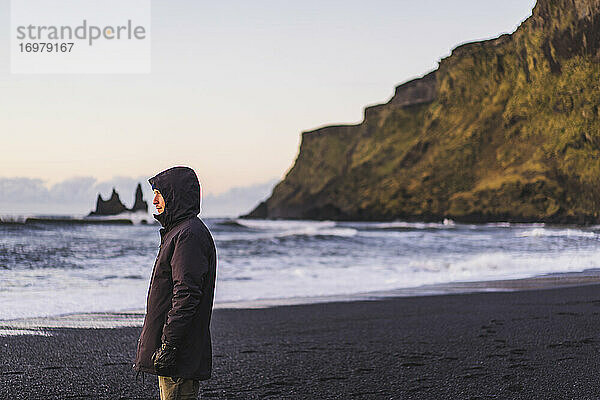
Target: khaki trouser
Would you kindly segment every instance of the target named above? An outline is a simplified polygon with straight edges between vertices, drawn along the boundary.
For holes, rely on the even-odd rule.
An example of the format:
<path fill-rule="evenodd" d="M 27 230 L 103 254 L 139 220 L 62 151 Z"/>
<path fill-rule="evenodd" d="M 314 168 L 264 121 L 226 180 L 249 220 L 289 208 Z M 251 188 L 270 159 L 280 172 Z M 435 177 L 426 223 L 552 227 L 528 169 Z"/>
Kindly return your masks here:
<path fill-rule="evenodd" d="M 159 376 L 158 379 L 159 383 L 160 395 L 160 400 L 195 400 L 198 398 L 199 388 L 199 381 L 195 380 L 180 378 L 175 378 Z"/>

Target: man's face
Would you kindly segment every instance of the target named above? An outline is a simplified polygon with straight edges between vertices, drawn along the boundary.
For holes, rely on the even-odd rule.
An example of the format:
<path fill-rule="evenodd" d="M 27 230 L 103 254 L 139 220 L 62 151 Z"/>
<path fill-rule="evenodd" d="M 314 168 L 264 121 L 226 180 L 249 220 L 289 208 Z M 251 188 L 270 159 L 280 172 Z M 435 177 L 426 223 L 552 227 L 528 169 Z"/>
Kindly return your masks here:
<path fill-rule="evenodd" d="M 161 214 L 165 209 L 165 203 L 164 199 L 162 195 L 158 190 L 154 189 L 154 193 L 153 204 L 156 208 L 158 214 Z"/>

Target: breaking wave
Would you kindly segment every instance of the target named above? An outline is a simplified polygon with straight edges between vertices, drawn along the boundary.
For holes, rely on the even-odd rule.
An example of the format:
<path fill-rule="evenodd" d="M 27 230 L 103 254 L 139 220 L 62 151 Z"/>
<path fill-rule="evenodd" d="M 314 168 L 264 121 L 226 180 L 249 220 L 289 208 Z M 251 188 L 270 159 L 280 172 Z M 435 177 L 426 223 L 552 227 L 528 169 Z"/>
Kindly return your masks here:
<path fill-rule="evenodd" d="M 308 298 L 413 288 L 425 285 L 470 281 L 486 281 L 529 277 L 550 273 L 576 272 L 600 268 L 600 227 L 551 226 L 540 224 L 464 224 L 448 221 L 436 223 L 394 222 L 349 222 L 227 219 L 206 219 L 206 223 L 215 237 L 218 253 L 218 280 L 215 301 L 216 305 L 264 299 Z M 99 312 L 143 309 L 153 264 L 160 239 L 157 226 L 138 224 L 125 225 L 41 223 L 29 224 L 18 218 L 11 224 L 0 224 L 0 312 L 0 319 L 87 312 Z"/>

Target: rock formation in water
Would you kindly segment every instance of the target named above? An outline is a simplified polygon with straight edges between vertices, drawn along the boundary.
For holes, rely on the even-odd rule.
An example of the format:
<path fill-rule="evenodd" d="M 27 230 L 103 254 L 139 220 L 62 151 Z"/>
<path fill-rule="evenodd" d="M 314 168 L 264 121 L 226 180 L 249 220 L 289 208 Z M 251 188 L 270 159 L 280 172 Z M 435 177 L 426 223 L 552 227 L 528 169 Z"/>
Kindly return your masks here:
<path fill-rule="evenodd" d="M 440 61 L 438 69 L 421 78 L 398 86 L 394 95 L 388 103 L 366 108 L 363 122 L 356 125 L 330 126 L 303 133 L 300 150 L 294 165 L 273 191 L 271 197 L 246 216 L 252 218 L 288 218 L 350 220 L 439 220 L 449 218 L 460 221 L 528 221 L 600 223 L 600 0 L 539 0 L 529 18 L 512 34 L 506 34 L 494 39 L 460 45 L 446 58 Z"/>
<path fill-rule="evenodd" d="M 97 199 L 96 210 L 91 212 L 88 216 L 108 216 L 117 215 L 124 212 L 148 211 L 148 206 L 147 202 L 143 200 L 143 196 L 141 186 L 138 182 L 135 195 L 134 206 L 129 210 L 121 201 L 119 195 L 113 187 L 111 197 L 107 200 L 103 200 L 101 195 L 99 193 Z"/>
<path fill-rule="evenodd" d="M 142 211 L 147 213 L 148 211 L 148 206 L 147 202 L 143 200 L 143 195 L 141 185 L 142 184 L 138 183 L 135 194 L 135 198 L 133 207 L 129 210 L 132 212 Z"/>

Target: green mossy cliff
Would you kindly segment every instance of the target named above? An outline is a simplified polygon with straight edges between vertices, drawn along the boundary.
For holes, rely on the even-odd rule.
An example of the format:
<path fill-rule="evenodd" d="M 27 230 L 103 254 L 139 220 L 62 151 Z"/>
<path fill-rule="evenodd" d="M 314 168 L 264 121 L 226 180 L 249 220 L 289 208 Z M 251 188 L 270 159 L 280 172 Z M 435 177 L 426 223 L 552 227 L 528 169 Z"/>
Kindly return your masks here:
<path fill-rule="evenodd" d="M 449 218 L 459 221 L 529 221 L 599 223 L 600 216 L 600 0 L 539 0 L 531 16 L 512 34 L 485 41 L 464 44 L 454 49 L 451 55 L 440 62 L 438 69 L 419 79 L 400 85 L 388 103 L 366 108 L 363 122 L 357 125 L 331 126 L 303 133 L 298 157 L 283 181 L 275 187 L 270 198 L 245 217 L 258 218 L 286 218 L 352 220 L 438 220 Z"/>

